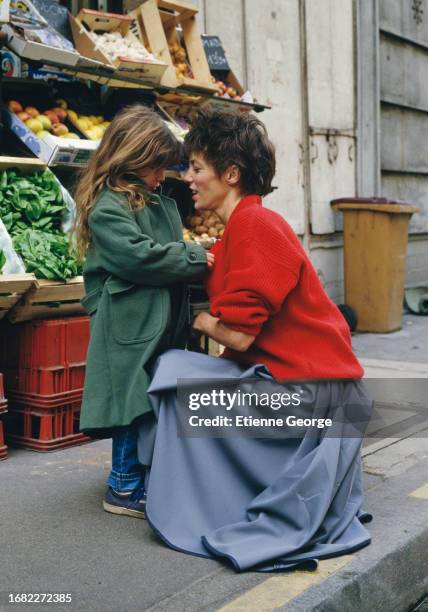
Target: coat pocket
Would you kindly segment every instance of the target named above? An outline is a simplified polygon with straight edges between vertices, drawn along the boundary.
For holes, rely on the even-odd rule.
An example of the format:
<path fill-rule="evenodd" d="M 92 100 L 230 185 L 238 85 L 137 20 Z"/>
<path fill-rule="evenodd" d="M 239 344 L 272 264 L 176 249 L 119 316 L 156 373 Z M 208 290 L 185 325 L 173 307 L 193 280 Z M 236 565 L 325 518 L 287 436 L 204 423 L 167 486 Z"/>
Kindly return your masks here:
<path fill-rule="evenodd" d="M 130 344 L 147 342 L 159 334 L 165 323 L 165 306 L 161 291 L 154 287 L 145 287 L 117 279 L 106 281 L 106 288 L 110 297 L 110 310 L 112 334 L 116 342 L 120 344 Z"/>

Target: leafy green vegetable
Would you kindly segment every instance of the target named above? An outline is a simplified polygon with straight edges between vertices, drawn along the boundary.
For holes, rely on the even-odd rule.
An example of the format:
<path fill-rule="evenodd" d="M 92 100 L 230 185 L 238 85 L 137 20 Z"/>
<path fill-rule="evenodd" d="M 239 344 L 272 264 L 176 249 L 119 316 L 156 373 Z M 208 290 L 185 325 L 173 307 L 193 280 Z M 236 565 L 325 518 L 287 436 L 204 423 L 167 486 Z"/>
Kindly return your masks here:
<path fill-rule="evenodd" d="M 69 238 L 65 235 L 54 234 L 32 229 L 27 229 L 14 236 L 13 243 L 15 250 L 23 257 L 28 272 L 34 272 L 37 278 L 55 279 L 66 280 L 81 273 L 81 269 L 75 256 L 73 253 Z"/>
<path fill-rule="evenodd" d="M 10 234 L 14 236 L 28 228 L 43 229 L 52 233 L 61 233 L 61 222 L 63 213 L 66 208 L 62 195 L 60 186 L 51 172 L 47 170 L 29 175 L 23 175 L 16 169 L 4 170 L 0 173 L 0 217 Z"/>
<path fill-rule="evenodd" d="M 72 251 L 69 237 L 63 234 L 61 227 L 62 217 L 66 207 L 59 184 L 53 174 L 47 170 L 24 176 L 17 168 L 0 171 L 0 217 L 12 237 L 15 250 L 21 255 L 28 272 L 33 272 L 39 278 L 66 280 L 82 272 Z M 0 271 L 5 262 L 2 263 L 4 255 L 0 252 Z"/>
<path fill-rule="evenodd" d="M 0 274 L 6 262 L 6 258 L 2 249 L 0 249 Z"/>

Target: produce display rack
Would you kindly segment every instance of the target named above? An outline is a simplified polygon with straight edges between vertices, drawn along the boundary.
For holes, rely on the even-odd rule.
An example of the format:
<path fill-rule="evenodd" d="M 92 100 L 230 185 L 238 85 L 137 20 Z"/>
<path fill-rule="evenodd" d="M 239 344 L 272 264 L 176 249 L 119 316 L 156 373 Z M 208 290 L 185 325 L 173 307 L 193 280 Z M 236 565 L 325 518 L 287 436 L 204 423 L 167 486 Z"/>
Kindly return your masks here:
<path fill-rule="evenodd" d="M 213 95 L 216 87 L 211 85 L 209 71 L 199 34 L 196 35 L 195 8 L 181 1 L 171 0 L 151 0 L 145 4 L 145 9 L 156 8 L 162 33 L 161 43 L 166 43 L 168 68 L 170 76 L 174 71 L 174 78 L 167 79 L 159 84 L 144 80 L 141 75 L 122 74 L 106 65 L 87 60 L 83 56 L 74 67 L 52 59 L 48 61 L 25 59 L 29 65 L 39 69 L 47 64 L 73 77 L 86 82 L 91 81 L 106 88 L 101 98 L 107 103 L 110 93 L 124 88 L 143 89 L 155 96 L 158 101 L 167 102 L 173 100 L 173 104 L 203 106 L 209 104 L 259 113 L 271 107 L 257 102 L 249 103 Z M 0 319 L 6 316 L 12 322 L 19 322 L 34 319 L 64 316 L 84 313 L 79 301 L 84 295 L 83 279 L 79 277 L 70 280 L 66 283 L 37 279 L 31 274 L 0 275 Z M 194 73 L 195 79 L 184 78 L 177 80 L 166 37 L 171 34 L 170 29 L 178 23 L 181 27 L 190 65 Z M 11 92 L 15 88 L 51 88 L 56 86 L 56 81 L 45 81 L 22 77 L 5 77 L 0 74 L 0 108 L 3 104 L 3 85 Z M 27 157 L 27 158 L 0 157 L 0 168 L 11 167 L 11 162 L 28 172 L 47 166 L 42 160 Z M 138 15 L 134 14 L 134 24 L 143 40 L 148 31 L 142 29 L 143 13 L 140 8 Z M 0 50 L 6 44 L 7 38 L 0 30 Z M 165 24 L 169 17 L 165 10 L 173 11 L 171 24 Z M 169 176 L 179 179 L 181 174 L 169 171 Z M 72 167 L 60 166 L 69 172 L 74 172 Z M 211 241 L 204 246 L 208 249 L 211 245 Z"/>
<path fill-rule="evenodd" d="M 147 89 L 159 93 L 160 95 L 172 93 L 178 96 L 201 96 L 204 102 L 211 102 L 226 107 L 247 109 L 258 113 L 271 108 L 270 106 L 257 102 L 249 103 L 216 96 L 208 92 L 204 89 L 199 89 L 195 86 L 191 88 L 184 84 L 177 87 L 168 86 L 160 84 L 155 85 L 141 79 L 120 75 L 107 70 L 103 68 L 81 67 L 73 67 L 67 66 L 58 62 L 50 62 L 51 65 L 61 69 L 66 73 L 77 78 L 84 79 L 91 78 L 100 84 L 112 87 L 130 87 Z"/>
<path fill-rule="evenodd" d="M 60 317 L 71 315 L 86 314 L 80 301 L 84 294 L 83 276 L 78 276 L 65 282 L 35 279 L 32 286 L 22 297 L 9 312 L 8 317 L 11 322 L 15 323 L 34 319 Z"/>

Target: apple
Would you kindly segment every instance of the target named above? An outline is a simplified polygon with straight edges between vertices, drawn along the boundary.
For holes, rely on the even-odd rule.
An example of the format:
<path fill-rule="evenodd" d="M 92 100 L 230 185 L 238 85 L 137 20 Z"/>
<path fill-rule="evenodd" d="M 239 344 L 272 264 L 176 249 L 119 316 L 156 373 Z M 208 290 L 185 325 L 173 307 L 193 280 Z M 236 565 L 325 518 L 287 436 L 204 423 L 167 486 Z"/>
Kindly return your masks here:
<path fill-rule="evenodd" d="M 78 113 L 72 110 L 67 110 L 67 114 L 70 120 L 74 122 L 76 122 L 78 118 Z"/>
<path fill-rule="evenodd" d="M 77 124 L 80 129 L 84 132 L 89 129 L 91 128 L 91 126 L 90 122 L 85 118 L 81 117 L 77 119 Z"/>
<path fill-rule="evenodd" d="M 67 111 L 60 107 L 56 107 L 51 110 L 58 116 L 58 117 L 60 121 L 63 121 L 67 116 Z"/>
<path fill-rule="evenodd" d="M 48 110 L 49 111 L 44 111 L 44 113 L 43 114 L 47 116 L 50 120 L 52 124 L 58 124 L 60 121 L 57 115 L 52 111 Z"/>
<path fill-rule="evenodd" d="M 31 117 L 25 121 L 26 126 L 32 131 L 35 133 L 39 132 L 43 130 L 43 125 L 38 119 Z"/>
<path fill-rule="evenodd" d="M 65 134 L 69 131 L 68 128 L 68 127 L 61 123 L 60 123 L 53 125 L 52 130 L 52 132 L 57 136 L 61 136 Z"/>
<path fill-rule="evenodd" d="M 23 111 L 23 107 L 22 106 L 18 101 L 14 100 L 10 100 L 7 104 L 8 108 L 10 111 L 15 113 L 19 113 Z"/>
<path fill-rule="evenodd" d="M 42 130 L 38 132 L 37 133 L 37 137 L 40 139 L 42 139 L 46 137 L 50 133 L 46 130 Z"/>
<path fill-rule="evenodd" d="M 54 102 L 56 102 L 57 106 L 65 110 L 69 107 L 68 106 L 67 102 L 63 99 L 58 99 Z"/>
<path fill-rule="evenodd" d="M 52 129 L 52 125 L 51 121 L 48 116 L 44 115 L 39 115 L 35 118 L 37 119 L 41 122 L 44 129 L 45 130 L 50 130 Z"/>
<path fill-rule="evenodd" d="M 18 113 L 17 112 L 17 117 L 24 122 L 30 118 L 30 116 L 27 112 L 23 111 Z"/>
<path fill-rule="evenodd" d="M 78 134 L 70 132 L 67 133 L 62 135 L 62 138 L 76 139 L 80 139 L 80 136 Z"/>
<path fill-rule="evenodd" d="M 32 117 L 36 117 L 40 114 L 38 110 L 34 107 L 30 106 L 27 106 L 24 110 Z"/>

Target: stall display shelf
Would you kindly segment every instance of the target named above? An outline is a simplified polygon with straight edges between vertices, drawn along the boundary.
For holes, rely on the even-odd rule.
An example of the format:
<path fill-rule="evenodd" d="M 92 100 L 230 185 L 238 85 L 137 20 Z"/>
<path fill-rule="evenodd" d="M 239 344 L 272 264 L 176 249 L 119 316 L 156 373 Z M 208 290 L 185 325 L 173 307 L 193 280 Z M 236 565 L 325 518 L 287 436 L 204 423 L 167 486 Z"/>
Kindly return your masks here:
<path fill-rule="evenodd" d="M 189 88 L 184 85 L 177 87 L 173 87 L 162 85 L 154 85 L 143 80 L 130 77 L 125 77 L 105 68 L 94 68 L 87 66 L 79 66 L 72 68 L 69 66 L 56 62 L 50 62 L 51 65 L 61 69 L 66 73 L 78 78 L 85 80 L 92 80 L 108 87 L 120 87 L 139 88 L 149 90 L 157 93 L 159 98 L 174 95 L 178 104 L 180 101 L 187 102 L 191 98 L 198 97 L 197 104 L 214 103 L 221 107 L 240 108 L 243 110 L 252 110 L 258 113 L 271 108 L 270 106 L 257 102 L 249 103 L 220 97 L 212 95 L 206 91 L 193 88 Z M 27 83 L 32 86 L 35 81 L 28 78 L 8 77 L 3 77 L 5 84 L 21 83 L 22 84 Z M 39 85 L 40 81 L 35 82 Z"/>
<path fill-rule="evenodd" d="M 10 274 L 0 275 L 0 319 L 4 318 L 6 315 L 17 303 L 30 288 L 36 280 L 34 275 L 29 273 L 22 273 L 20 274 Z"/>
<path fill-rule="evenodd" d="M 8 314 L 9 320 L 14 323 L 35 319 L 59 317 L 78 314 L 84 314 L 85 312 L 80 302 L 84 295 L 83 277 L 79 276 L 65 282 L 53 281 L 41 279 L 35 279 L 33 285 L 15 305 Z"/>

